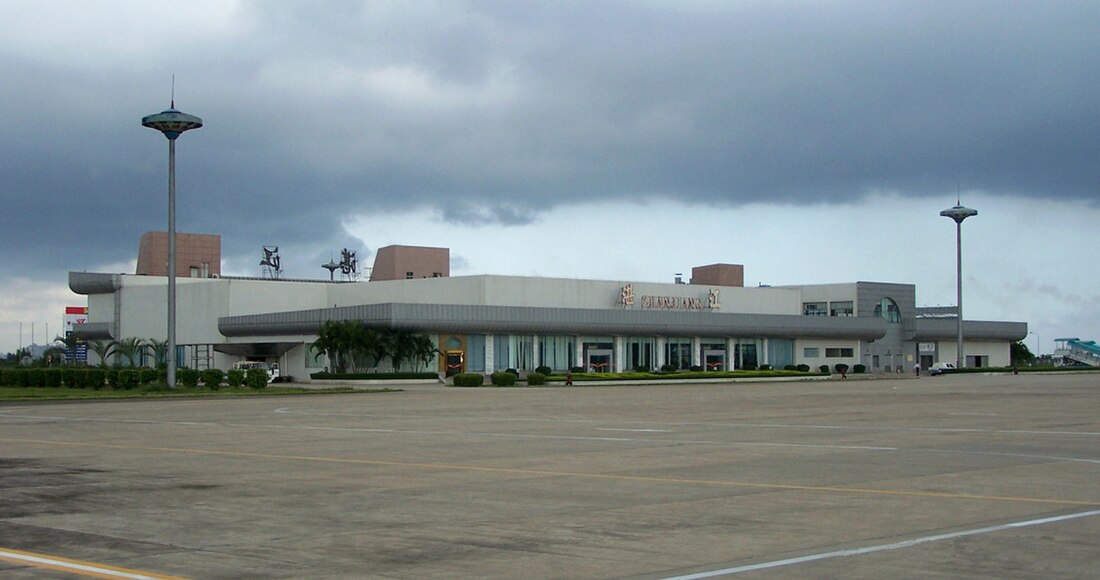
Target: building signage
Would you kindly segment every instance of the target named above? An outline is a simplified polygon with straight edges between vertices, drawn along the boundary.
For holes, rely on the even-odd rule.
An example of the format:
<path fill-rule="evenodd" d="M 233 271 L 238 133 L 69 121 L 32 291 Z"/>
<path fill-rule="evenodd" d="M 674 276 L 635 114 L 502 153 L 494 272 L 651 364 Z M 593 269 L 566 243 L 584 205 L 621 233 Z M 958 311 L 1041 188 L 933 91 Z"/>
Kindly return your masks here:
<path fill-rule="evenodd" d="M 706 309 L 716 310 L 720 309 L 719 294 L 719 289 L 710 289 L 705 300 L 697 297 L 663 296 L 641 295 L 638 303 L 642 309 L 671 310 L 691 310 L 700 311 Z M 633 285 L 627 284 L 620 288 L 617 303 L 624 306 L 632 307 L 636 305 Z"/>
<path fill-rule="evenodd" d="M 75 325 L 87 323 L 88 314 L 88 307 L 84 306 L 70 306 L 65 308 L 64 325 L 64 336 L 69 337 L 74 330 Z M 82 343 L 67 347 L 63 356 L 68 361 L 76 361 L 87 362 L 87 345 Z"/>
<path fill-rule="evenodd" d="M 918 350 L 921 352 L 936 352 L 936 343 L 918 343 Z"/>
<path fill-rule="evenodd" d="M 643 295 L 641 298 L 641 308 L 646 309 L 685 310 L 702 310 L 703 306 L 703 302 L 700 298 L 665 296 L 651 296 Z"/>

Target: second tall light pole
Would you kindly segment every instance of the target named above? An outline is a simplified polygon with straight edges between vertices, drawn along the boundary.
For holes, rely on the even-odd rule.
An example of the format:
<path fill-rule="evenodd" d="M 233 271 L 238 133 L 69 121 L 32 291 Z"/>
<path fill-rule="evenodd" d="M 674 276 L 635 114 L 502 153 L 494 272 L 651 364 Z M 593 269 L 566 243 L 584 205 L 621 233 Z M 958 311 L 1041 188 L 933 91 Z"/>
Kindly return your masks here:
<path fill-rule="evenodd" d="M 941 216 L 953 219 L 957 226 L 957 355 L 956 368 L 964 368 L 966 362 L 964 353 L 963 338 L 962 279 L 962 258 L 961 225 L 966 218 L 978 215 L 977 210 L 961 206 L 960 202 L 954 207 L 940 212 Z"/>
<path fill-rule="evenodd" d="M 168 217 L 168 234 L 167 247 L 168 255 L 167 274 L 168 278 L 167 361 L 167 382 L 169 388 L 175 388 L 177 360 L 176 351 L 176 266 L 175 235 L 175 149 L 176 139 L 185 131 L 202 127 L 204 122 L 198 117 L 175 110 L 173 98 L 170 109 L 142 118 L 142 125 L 162 132 L 169 141 Z"/>

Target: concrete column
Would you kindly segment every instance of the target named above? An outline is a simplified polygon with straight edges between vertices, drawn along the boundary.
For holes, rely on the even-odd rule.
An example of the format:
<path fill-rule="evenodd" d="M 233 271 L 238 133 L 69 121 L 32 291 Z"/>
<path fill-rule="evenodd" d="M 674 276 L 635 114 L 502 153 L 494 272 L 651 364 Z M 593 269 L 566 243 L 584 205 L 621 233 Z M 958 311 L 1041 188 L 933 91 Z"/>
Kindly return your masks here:
<path fill-rule="evenodd" d="M 531 371 L 540 366 L 540 356 L 541 348 L 539 336 L 536 334 L 532 336 L 532 364 L 534 366 L 530 369 L 525 369 Z"/>
<path fill-rule="evenodd" d="M 667 337 L 657 337 L 656 342 L 656 348 L 657 352 L 655 354 L 656 368 L 652 370 L 658 370 L 666 364 L 667 362 L 665 353 L 667 344 Z"/>
<path fill-rule="evenodd" d="M 579 336 L 574 336 L 574 366 L 583 367 L 587 367 L 586 362 L 583 357 L 583 337 Z"/>
<path fill-rule="evenodd" d="M 494 362 L 495 358 L 495 337 L 491 334 L 487 334 L 485 337 L 485 355 L 484 366 L 486 374 L 492 374 L 495 370 Z"/>
<path fill-rule="evenodd" d="M 611 372 L 623 372 L 625 369 L 625 339 L 621 336 L 613 337 L 613 355 L 614 367 Z"/>
<path fill-rule="evenodd" d="M 737 338 L 728 338 L 725 340 L 726 354 L 726 370 L 733 370 L 736 368 L 735 347 Z"/>
<path fill-rule="evenodd" d="M 692 351 L 691 362 L 692 366 L 702 366 L 702 361 L 701 346 L 702 342 L 700 337 L 692 337 Z"/>

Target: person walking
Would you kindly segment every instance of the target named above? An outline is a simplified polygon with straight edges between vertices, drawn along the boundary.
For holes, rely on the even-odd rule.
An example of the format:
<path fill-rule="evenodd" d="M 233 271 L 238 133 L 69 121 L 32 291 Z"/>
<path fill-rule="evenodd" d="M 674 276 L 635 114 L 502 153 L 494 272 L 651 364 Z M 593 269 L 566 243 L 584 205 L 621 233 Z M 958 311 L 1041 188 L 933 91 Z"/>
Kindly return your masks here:
<path fill-rule="evenodd" d="M 919 362 L 914 365 L 914 370 L 915 376 L 919 377 L 920 375 L 921 366 L 920 366 Z"/>

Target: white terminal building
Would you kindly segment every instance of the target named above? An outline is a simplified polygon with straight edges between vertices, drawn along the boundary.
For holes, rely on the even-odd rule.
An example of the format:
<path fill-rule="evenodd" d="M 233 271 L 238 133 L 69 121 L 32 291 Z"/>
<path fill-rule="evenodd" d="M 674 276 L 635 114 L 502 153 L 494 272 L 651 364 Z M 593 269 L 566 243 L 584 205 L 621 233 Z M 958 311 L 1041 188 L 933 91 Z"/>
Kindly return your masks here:
<path fill-rule="evenodd" d="M 863 282 L 744 288 L 742 265 L 716 264 L 694 268 L 689 283 L 668 283 L 483 275 L 450 277 L 448 249 L 393 245 L 378 250 L 369 281 L 280 279 L 277 275 L 254 278 L 220 276 L 220 236 L 182 233 L 177 266 L 177 359 L 183 367 L 229 369 L 236 362 L 250 360 L 278 364 L 282 374 L 300 382 L 331 365 L 311 347 L 323 322 L 357 320 L 372 326 L 426 333 L 439 347 L 433 370 L 489 373 L 510 368 L 528 372 L 544 365 L 561 372 L 573 368 L 613 372 L 672 365 L 683 369 L 732 370 L 805 364 L 811 367 L 863 364 L 869 373 L 902 372 L 957 358 L 957 319 L 953 309 L 917 308 L 914 284 Z M 77 335 L 89 340 L 166 337 L 166 274 L 158 255 L 166 251 L 157 233 L 143 235 L 137 274 L 69 272 L 69 286 L 74 292 L 88 296 L 88 322 L 75 328 Z M 966 367 L 1010 365 L 1010 345 L 1028 336 L 1026 322 L 963 321 Z"/>

